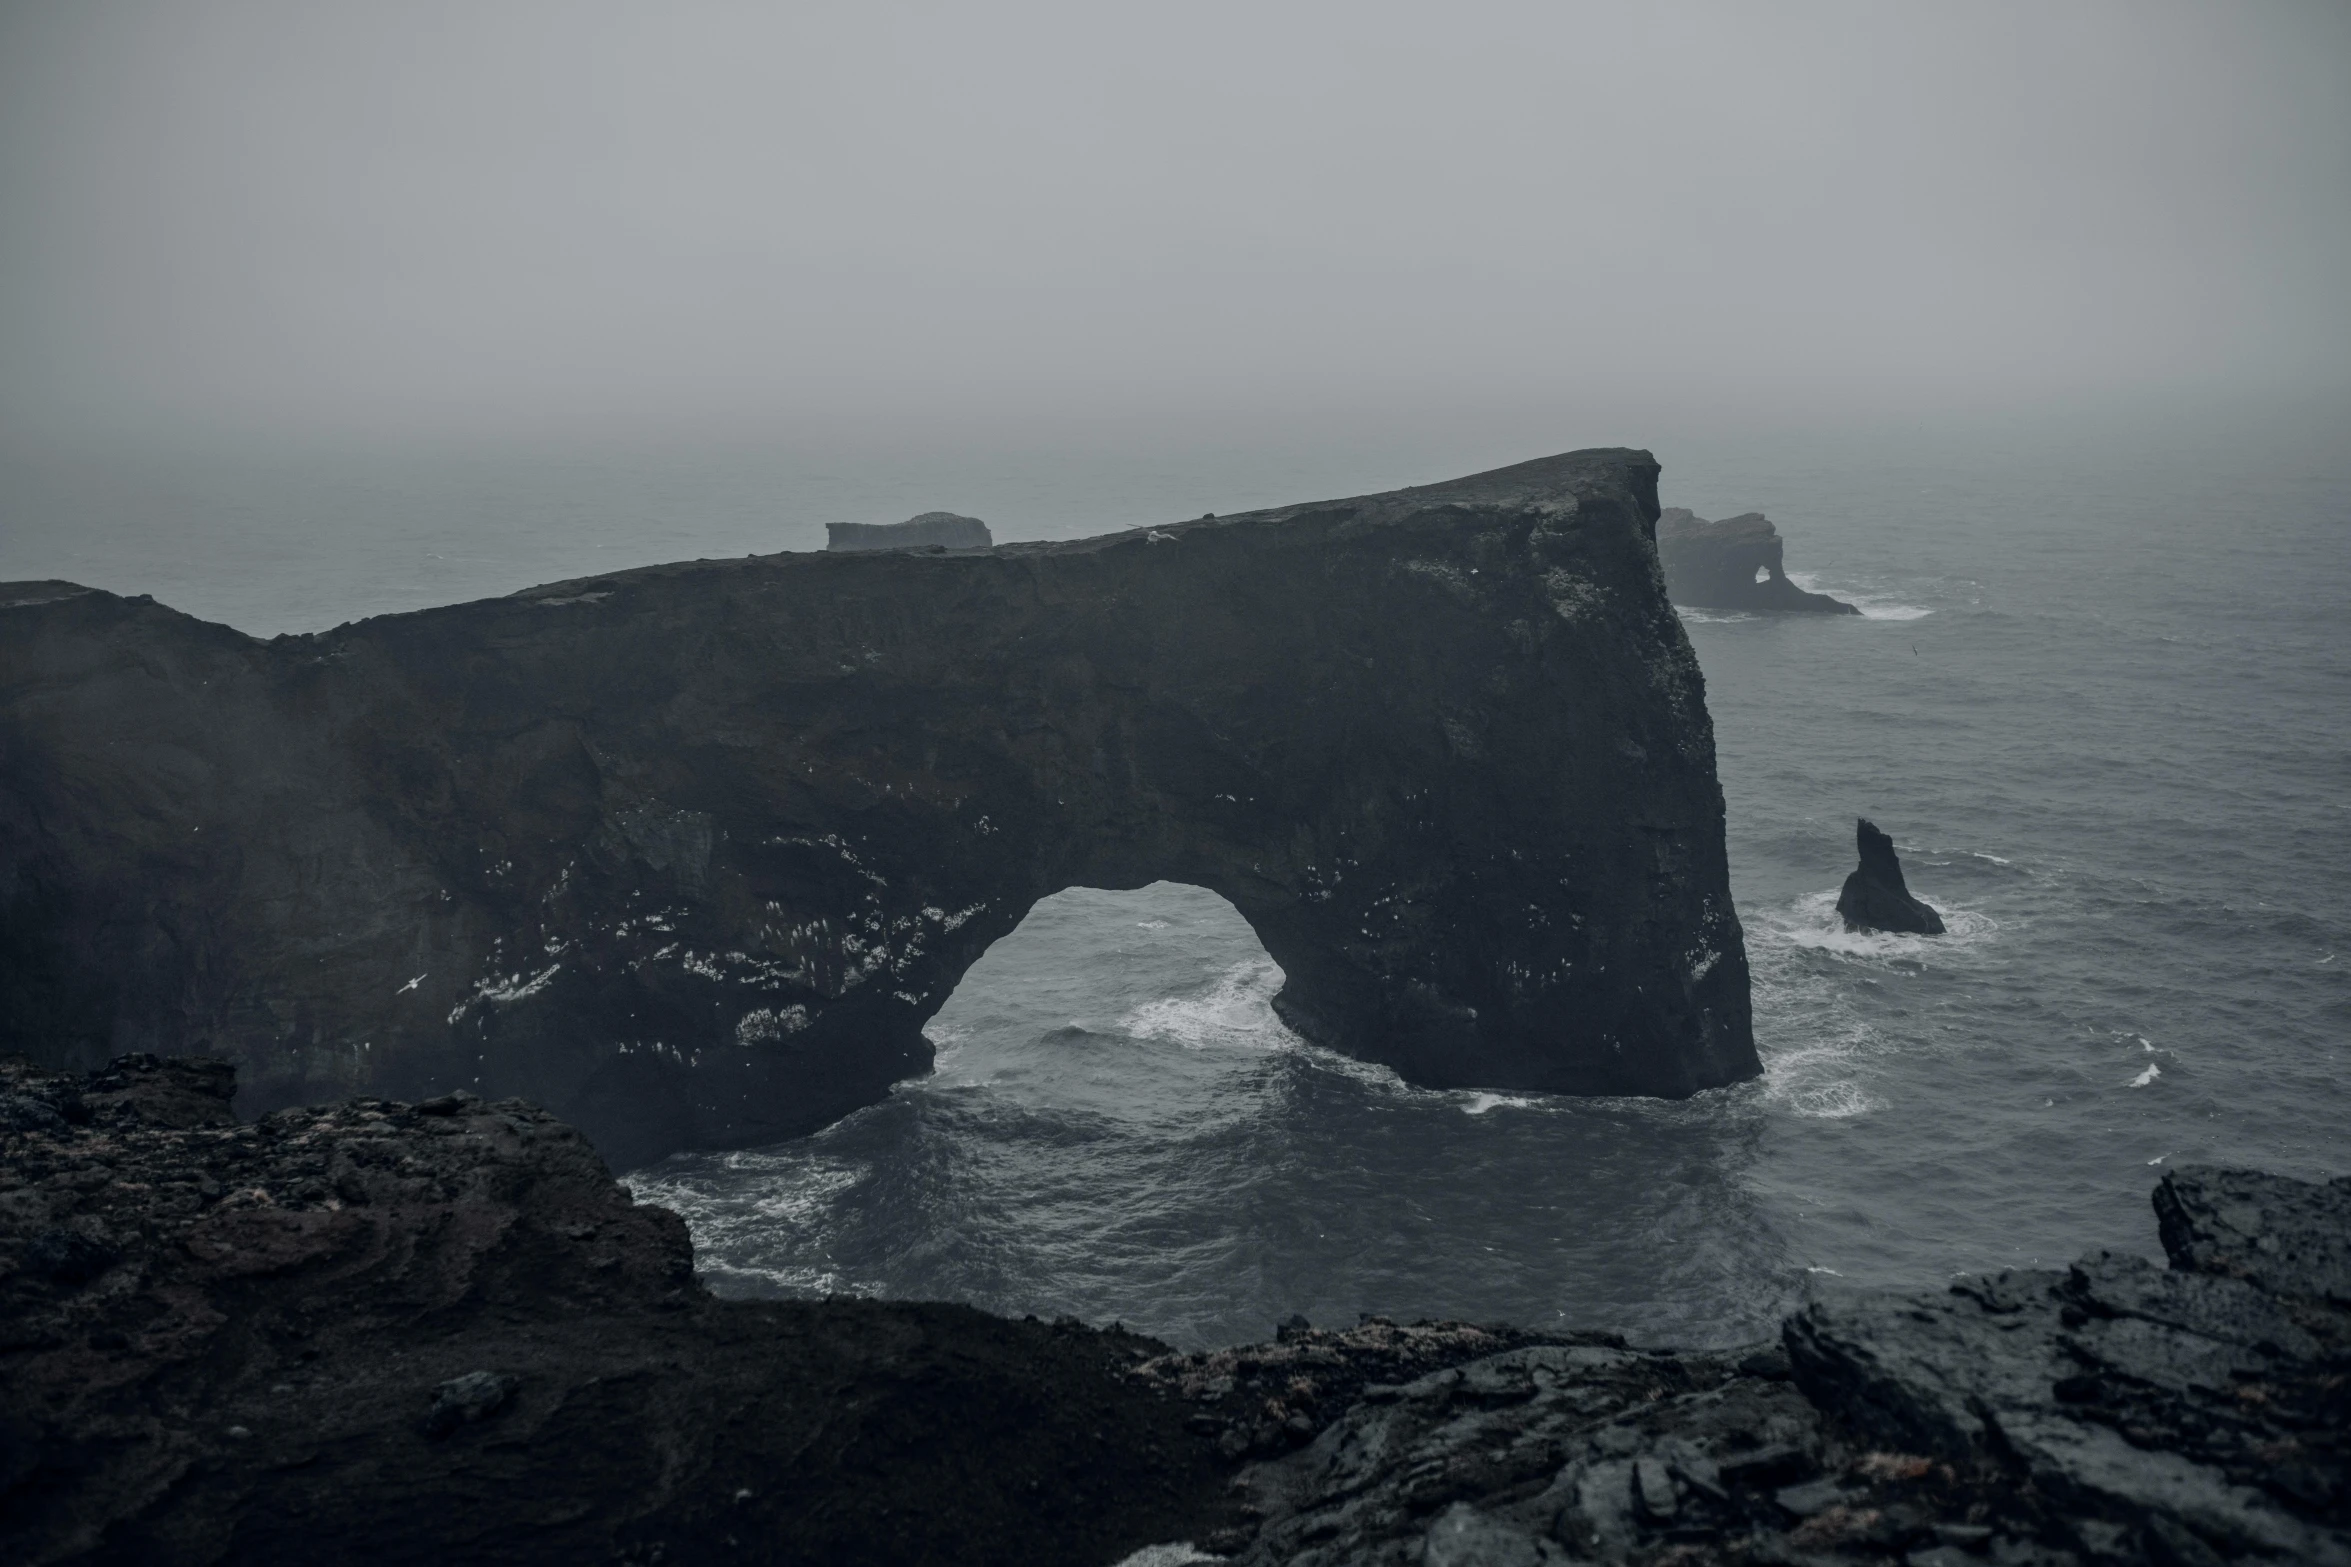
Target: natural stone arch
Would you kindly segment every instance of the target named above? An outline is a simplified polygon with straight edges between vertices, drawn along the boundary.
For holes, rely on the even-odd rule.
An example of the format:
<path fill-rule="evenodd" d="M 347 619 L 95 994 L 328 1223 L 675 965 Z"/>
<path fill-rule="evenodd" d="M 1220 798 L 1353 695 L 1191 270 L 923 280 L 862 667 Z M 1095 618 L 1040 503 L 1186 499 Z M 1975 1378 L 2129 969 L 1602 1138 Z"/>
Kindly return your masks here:
<path fill-rule="evenodd" d="M 1668 591 L 1675 602 L 1696 607 L 1801 611 L 1858 615 L 1853 605 L 1799 588 L 1784 573 L 1784 544 L 1772 522 L 1759 512 L 1709 523 L 1683 507 L 1664 510 L 1655 533 Z"/>
<path fill-rule="evenodd" d="M 13 746 L 0 802 L 18 897 L 50 900 L 25 958 L 112 988 L 34 1047 L 54 1056 L 133 1046 L 221 1049 L 241 1061 L 250 1103 L 459 1088 L 536 1098 L 589 1131 L 619 1164 L 678 1148 L 768 1141 L 823 1125 L 927 1065 L 922 1027 L 985 948 L 1061 888 L 1188 881 L 1229 899 L 1288 976 L 1278 1009 L 1302 1034 L 1430 1085 L 1678 1095 L 1754 1074 L 1745 960 L 1727 889 L 1721 802 L 1698 669 L 1657 573 L 1655 465 L 1643 452 L 1582 452 L 1420 490 L 982 553 L 807 554 L 656 567 L 264 644 L 142 603 L 79 591 L 0 611 Z M 75 811 L 110 799 L 139 807 L 94 825 Z"/>

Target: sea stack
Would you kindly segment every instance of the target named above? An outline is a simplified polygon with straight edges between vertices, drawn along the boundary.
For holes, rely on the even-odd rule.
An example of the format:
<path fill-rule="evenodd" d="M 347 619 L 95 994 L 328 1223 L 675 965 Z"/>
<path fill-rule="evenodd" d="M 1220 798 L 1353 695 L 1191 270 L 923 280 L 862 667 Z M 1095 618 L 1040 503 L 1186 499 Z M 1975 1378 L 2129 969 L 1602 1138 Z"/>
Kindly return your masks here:
<path fill-rule="evenodd" d="M 986 549 L 992 547 L 992 535 L 983 520 L 944 511 L 924 512 L 898 524 L 828 523 L 828 551 L 835 552 L 909 549 Z"/>
<path fill-rule="evenodd" d="M 1843 885 L 1836 907 L 1848 930 L 1894 932 L 1939 935 L 1946 931 L 1938 911 L 1909 893 L 1891 838 L 1866 819 L 1859 819 L 1856 830 L 1859 864 Z"/>
<path fill-rule="evenodd" d="M 1670 600 L 1689 607 L 1844 614 L 1859 614 L 1857 607 L 1833 597 L 1804 591 L 1786 578 L 1783 568 L 1783 540 L 1767 517 L 1755 512 L 1712 523 L 1683 507 L 1662 510 L 1655 535 Z"/>

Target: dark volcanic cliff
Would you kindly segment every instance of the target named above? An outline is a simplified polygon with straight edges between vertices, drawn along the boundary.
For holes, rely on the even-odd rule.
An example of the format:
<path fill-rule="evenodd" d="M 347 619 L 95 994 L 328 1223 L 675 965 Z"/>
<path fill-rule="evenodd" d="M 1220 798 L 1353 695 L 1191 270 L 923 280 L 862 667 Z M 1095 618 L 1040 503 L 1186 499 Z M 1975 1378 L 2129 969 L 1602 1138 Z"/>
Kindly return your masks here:
<path fill-rule="evenodd" d="M 1662 589 L 1652 537 L 1657 467 L 1645 452 L 1579 452 L 1423 489 L 984 553 L 797 554 L 655 567 L 264 643 L 152 603 L 56 583 L 0 588 L 0 1040 L 50 1063 L 92 1065 L 126 1049 L 211 1050 L 239 1063 L 249 1110 L 359 1092 L 419 1099 L 454 1087 L 545 1102 L 625 1165 L 677 1148 L 768 1141 L 822 1126 L 929 1063 L 921 1028 L 984 949 L 1061 888 L 1188 881 L 1228 897 L 1288 976 L 1278 1007 L 1301 1032 L 1430 1085 L 1680 1095 L 1754 1074 L 1745 956 L 1727 888 L 1721 801 L 1698 668 Z"/>

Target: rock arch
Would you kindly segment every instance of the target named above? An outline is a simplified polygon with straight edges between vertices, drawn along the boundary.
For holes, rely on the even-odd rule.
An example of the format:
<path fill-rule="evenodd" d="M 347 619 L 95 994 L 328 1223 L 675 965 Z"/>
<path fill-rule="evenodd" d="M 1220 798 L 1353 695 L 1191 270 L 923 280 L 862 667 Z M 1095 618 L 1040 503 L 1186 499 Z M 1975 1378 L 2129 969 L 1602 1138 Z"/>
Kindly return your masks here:
<path fill-rule="evenodd" d="M 799 554 L 649 568 L 264 643 L 145 602 L 54 584 L 0 591 L 1 869 L 11 902 L 0 967 L 22 1046 L 64 1061 L 127 1048 L 214 1049 L 240 1061 L 248 1109 L 360 1090 L 407 1096 L 457 1087 L 536 1098 L 591 1133 L 616 1164 L 813 1130 L 928 1064 L 921 1026 L 984 949 L 1061 888 L 1188 881 L 1229 899 L 1288 976 L 1278 1009 L 1301 1033 L 1430 1085 L 1681 1095 L 1757 1071 L 1703 687 L 1654 555 L 1656 466 L 1646 453 L 1605 449 L 1377 496 L 984 552 Z"/>
<path fill-rule="evenodd" d="M 1859 614 L 1853 605 L 1799 588 L 1784 574 L 1784 544 L 1774 525 L 1762 513 L 1749 513 L 1710 523 L 1683 507 L 1663 510 L 1655 533 L 1668 592 L 1675 602 L 1696 607 L 1756 610 L 1789 610 L 1838 614 Z"/>

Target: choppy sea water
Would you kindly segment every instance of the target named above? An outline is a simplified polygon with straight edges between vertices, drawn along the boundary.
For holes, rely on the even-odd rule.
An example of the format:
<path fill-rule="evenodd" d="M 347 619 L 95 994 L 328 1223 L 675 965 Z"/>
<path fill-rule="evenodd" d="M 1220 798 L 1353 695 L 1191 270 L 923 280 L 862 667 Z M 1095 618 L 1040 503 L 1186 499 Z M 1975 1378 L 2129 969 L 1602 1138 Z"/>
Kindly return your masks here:
<path fill-rule="evenodd" d="M 797 1142 L 729 1153 L 681 1155 L 633 1175 L 641 1194 L 688 1217 L 715 1287 L 742 1294 L 866 1292 L 1129 1323 L 1190 1346 L 1262 1337 L 1279 1316 L 1350 1323 L 1360 1311 L 1624 1328 L 1651 1342 L 1720 1342 L 1755 1335 L 1819 1280 L 1929 1285 L 1954 1273 L 2057 1260 L 2098 1244 L 2153 1251 L 2147 1191 L 2163 1164 L 2225 1159 L 2307 1176 L 2341 1173 L 2351 1149 L 2351 482 L 2337 462 L 2249 446 L 1665 448 L 1667 504 L 1770 512 L 1804 586 L 1853 599 L 1863 618 L 1684 614 L 1708 681 L 1728 808 L 1733 883 L 1755 975 L 1763 1079 L 1680 1103 L 1427 1091 L 1288 1035 L 1269 1010 L 1279 977 L 1244 924 L 1219 898 L 1195 888 L 1076 889 L 1043 903 L 969 975 L 933 1028 L 938 1069 L 884 1102 Z M 839 516 L 966 506 L 994 520 L 1003 538 L 1089 531 L 1065 481 L 943 472 L 901 506 L 892 486 L 803 473 L 751 493 L 497 466 L 395 481 L 279 474 L 183 478 L 196 540 L 143 521 L 155 493 L 52 471 L 11 477 L 0 576 L 61 575 L 159 597 L 264 632 L 667 556 L 777 547 L 763 518 L 780 483 Z M 1946 938 L 1847 935 L 1834 920 L 1854 816 L 1893 832 L 1915 891 L 1945 911 Z M 1436 471 L 1328 482 L 1328 462 L 1263 460 L 1259 494 L 1155 472 L 1093 472 L 1089 492 L 1202 497 L 1216 509 L 1440 477 Z M 367 528 L 304 527 L 301 519 L 365 517 Z"/>

